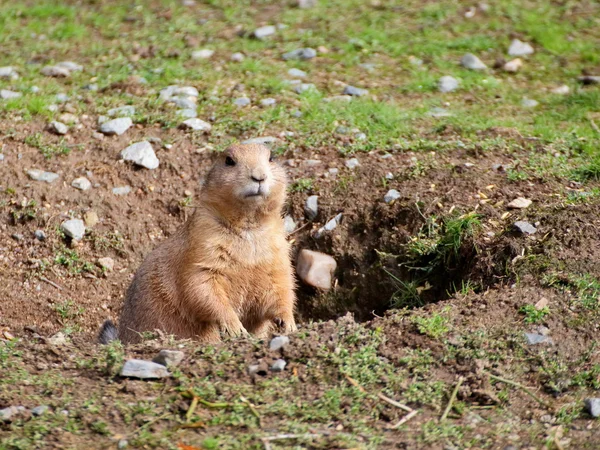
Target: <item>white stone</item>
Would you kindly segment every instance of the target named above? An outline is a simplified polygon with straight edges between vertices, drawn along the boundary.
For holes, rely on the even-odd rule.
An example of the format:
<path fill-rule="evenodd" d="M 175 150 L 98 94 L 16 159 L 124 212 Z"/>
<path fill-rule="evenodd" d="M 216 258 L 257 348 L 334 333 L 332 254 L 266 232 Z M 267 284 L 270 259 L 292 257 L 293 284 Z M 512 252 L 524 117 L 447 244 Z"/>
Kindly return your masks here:
<path fill-rule="evenodd" d="M 79 177 L 79 178 L 74 179 L 71 184 L 71 186 L 75 188 L 80 190 L 85 191 L 91 188 L 91 183 L 87 178 L 83 177 Z"/>
<path fill-rule="evenodd" d="M 214 50 L 206 49 L 202 49 L 200 50 L 194 51 L 192 54 L 192 59 L 198 60 L 201 59 L 208 59 L 212 57 L 214 53 Z"/>
<path fill-rule="evenodd" d="M 31 169 L 27 171 L 28 176 L 36 181 L 43 181 L 49 183 L 51 183 L 60 177 L 58 174 L 52 172 L 48 172 L 36 169 Z"/>
<path fill-rule="evenodd" d="M 240 62 L 244 60 L 245 58 L 244 54 L 240 53 L 241 52 L 236 52 L 231 55 L 231 61 L 236 62 Z"/>
<path fill-rule="evenodd" d="M 0 98 L 3 99 L 13 99 L 21 97 L 23 95 L 19 92 L 12 91 L 10 90 L 9 90 L 4 89 L 0 90 Z"/>
<path fill-rule="evenodd" d="M 194 107 L 193 109 L 184 109 L 178 110 L 176 114 L 180 117 L 185 119 L 196 118 L 198 114 L 197 115 L 197 111 Z"/>
<path fill-rule="evenodd" d="M 276 27 L 271 25 L 267 25 L 269 26 L 264 26 L 256 29 L 253 33 L 254 37 L 261 40 L 265 38 L 275 34 L 276 32 Z"/>
<path fill-rule="evenodd" d="M 172 350 L 161 350 L 157 356 L 152 361 L 156 363 L 162 365 L 166 367 L 175 367 L 179 365 L 183 360 L 185 355 L 182 351 Z"/>
<path fill-rule="evenodd" d="M 192 118 L 185 120 L 182 124 L 183 127 L 196 131 L 204 131 L 208 132 L 212 129 L 212 125 L 207 122 L 197 118 Z"/>
<path fill-rule="evenodd" d="M 532 201 L 528 199 L 522 197 L 518 197 L 512 201 L 507 205 L 509 208 L 516 209 L 524 209 L 529 207 L 532 203 Z"/>
<path fill-rule="evenodd" d="M 61 122 L 57 121 L 53 121 L 51 122 L 50 123 L 50 129 L 55 133 L 61 135 L 63 135 L 67 134 L 69 130 L 68 126 Z"/>
<path fill-rule="evenodd" d="M 288 75 L 295 78 L 305 78 L 307 75 L 307 73 L 299 69 L 295 68 L 292 68 L 288 70 Z"/>
<path fill-rule="evenodd" d="M 566 95 L 570 93 L 570 87 L 567 85 L 561 85 L 551 90 L 552 93 L 560 95 Z"/>
<path fill-rule="evenodd" d="M 348 169 L 352 170 L 361 165 L 358 159 L 356 158 L 352 158 L 346 161 L 345 160 L 345 165 Z"/>
<path fill-rule="evenodd" d="M 539 103 L 535 100 L 527 98 L 523 98 L 522 102 L 522 106 L 528 108 L 532 108 L 536 107 Z"/>
<path fill-rule="evenodd" d="M 503 68 L 505 71 L 514 73 L 518 71 L 523 65 L 523 61 L 519 58 L 516 58 L 510 61 L 509 61 L 504 64 Z"/>
<path fill-rule="evenodd" d="M 103 134 L 110 135 L 121 135 L 127 131 L 133 124 L 131 118 L 127 117 L 122 117 L 116 119 L 110 120 L 101 124 L 99 129 Z"/>
<path fill-rule="evenodd" d="M 149 361 L 133 359 L 126 361 L 120 373 L 121 377 L 130 377 L 142 379 L 158 379 L 168 377 L 171 375 L 164 365 Z"/>
<path fill-rule="evenodd" d="M 468 53 L 463 56 L 461 60 L 461 64 L 466 68 L 474 70 L 482 70 L 488 68 L 478 57 L 473 54 Z"/>
<path fill-rule="evenodd" d="M 397 190 L 393 189 L 391 189 L 385 194 L 384 199 L 385 203 L 391 203 L 401 197 L 401 195 Z"/>
<path fill-rule="evenodd" d="M 84 237 L 86 229 L 84 222 L 80 219 L 69 219 L 71 220 L 64 221 L 61 225 L 61 229 L 65 235 L 71 238 L 76 241 L 80 241 Z"/>
<path fill-rule="evenodd" d="M 109 257 L 98 258 L 97 262 L 100 267 L 108 272 L 112 272 L 114 269 L 114 264 L 115 264 L 113 259 Z"/>
<path fill-rule="evenodd" d="M 269 346 L 269 350 L 272 351 L 277 351 L 283 348 L 289 344 L 290 340 L 288 336 L 276 336 L 270 341 Z"/>
<path fill-rule="evenodd" d="M 19 76 L 15 69 L 11 66 L 7 66 L 5 67 L 0 67 L 0 79 L 9 79 L 13 80 L 19 78 Z"/>
<path fill-rule="evenodd" d="M 132 116 L 135 114 L 135 107 L 130 105 L 126 105 L 108 110 L 107 115 L 111 117 L 119 116 L 123 117 Z"/>
<path fill-rule="evenodd" d="M 444 76 L 439 79 L 438 84 L 438 88 L 440 92 L 445 93 L 451 92 L 455 90 L 459 87 L 459 81 L 455 78 L 451 76 Z"/>
<path fill-rule="evenodd" d="M 41 73 L 46 76 L 55 77 L 69 77 L 70 75 L 70 70 L 64 67 L 56 66 L 46 66 L 41 69 Z"/>
<path fill-rule="evenodd" d="M 292 216 L 288 215 L 287 214 L 284 218 L 284 228 L 287 234 L 291 233 L 296 230 L 297 225 Z"/>
<path fill-rule="evenodd" d="M 509 56 L 524 56 L 529 55 L 534 53 L 534 49 L 529 43 L 523 42 L 515 38 L 511 43 L 508 52 Z"/>
<path fill-rule="evenodd" d="M 71 61 L 64 61 L 56 64 L 56 67 L 58 67 L 66 69 L 71 72 L 79 71 L 83 71 L 83 66 Z"/>
<path fill-rule="evenodd" d="M 261 136 L 263 137 L 258 137 L 247 139 L 243 141 L 242 140 L 242 144 L 258 144 L 269 145 L 279 141 L 279 139 L 275 137 L 271 136 Z"/>
<path fill-rule="evenodd" d="M 304 210 L 306 216 L 309 220 L 313 220 L 317 217 L 318 213 L 318 197 L 317 195 L 313 195 L 308 197 L 305 203 Z"/>
<path fill-rule="evenodd" d="M 296 270 L 300 279 L 305 283 L 316 288 L 324 290 L 328 290 L 332 288 L 333 275 L 337 266 L 335 259 L 328 255 L 318 252 L 304 249 L 299 252 Z"/>
<path fill-rule="evenodd" d="M 132 162 L 138 165 L 151 170 L 156 169 L 159 165 L 159 161 L 151 145 L 148 141 L 142 141 L 133 144 L 124 149 L 121 153 L 123 160 Z"/>
<path fill-rule="evenodd" d="M 131 187 L 129 186 L 122 186 L 118 187 L 114 187 L 112 190 L 113 194 L 119 196 L 126 195 L 130 193 L 131 191 Z"/>

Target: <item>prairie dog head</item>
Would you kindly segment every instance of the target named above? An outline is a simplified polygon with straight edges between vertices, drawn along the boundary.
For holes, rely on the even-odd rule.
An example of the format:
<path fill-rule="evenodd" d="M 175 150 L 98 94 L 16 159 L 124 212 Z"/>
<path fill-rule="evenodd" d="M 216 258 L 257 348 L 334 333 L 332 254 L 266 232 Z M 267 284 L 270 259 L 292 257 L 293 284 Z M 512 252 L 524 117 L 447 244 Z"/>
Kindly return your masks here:
<path fill-rule="evenodd" d="M 280 211 L 284 204 L 287 184 L 287 178 L 284 170 L 278 164 L 273 161 L 270 149 L 262 144 L 232 145 L 220 155 L 207 176 L 203 190 L 212 204 L 222 211 L 228 210 L 242 212 L 261 211 L 268 212 L 275 210 Z"/>

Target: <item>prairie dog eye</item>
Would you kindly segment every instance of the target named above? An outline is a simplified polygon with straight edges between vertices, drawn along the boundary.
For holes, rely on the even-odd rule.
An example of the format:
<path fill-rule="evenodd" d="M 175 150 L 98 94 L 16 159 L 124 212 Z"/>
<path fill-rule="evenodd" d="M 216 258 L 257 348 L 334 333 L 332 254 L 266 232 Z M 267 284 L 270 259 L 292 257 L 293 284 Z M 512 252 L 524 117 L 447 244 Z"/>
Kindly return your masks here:
<path fill-rule="evenodd" d="M 236 163 L 230 156 L 226 157 L 225 164 L 228 166 L 235 166 L 236 164 Z"/>

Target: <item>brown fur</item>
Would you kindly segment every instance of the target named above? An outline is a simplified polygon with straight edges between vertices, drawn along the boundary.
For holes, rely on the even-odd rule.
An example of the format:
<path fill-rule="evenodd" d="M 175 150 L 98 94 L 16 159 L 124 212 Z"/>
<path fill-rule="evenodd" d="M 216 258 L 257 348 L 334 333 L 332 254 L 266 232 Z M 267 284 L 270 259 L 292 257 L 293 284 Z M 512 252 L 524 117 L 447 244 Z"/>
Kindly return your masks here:
<path fill-rule="evenodd" d="M 285 200 L 287 180 L 283 169 L 270 160 L 270 150 L 262 145 L 234 145 L 221 155 L 209 173 L 199 196 L 199 204 L 192 217 L 171 237 L 149 254 L 138 270 L 128 291 L 119 324 L 118 337 L 125 342 L 139 342 L 141 332 L 158 329 L 181 338 L 194 338 L 209 342 L 219 341 L 221 331 L 233 337 L 249 332 L 261 336 L 267 335 L 277 323 L 287 332 L 295 330 L 294 310 L 295 304 L 295 282 L 290 260 L 290 246 L 286 239 L 281 212 Z M 227 165 L 226 158 L 234 159 L 235 166 Z M 261 190 L 259 195 L 247 196 Z"/>

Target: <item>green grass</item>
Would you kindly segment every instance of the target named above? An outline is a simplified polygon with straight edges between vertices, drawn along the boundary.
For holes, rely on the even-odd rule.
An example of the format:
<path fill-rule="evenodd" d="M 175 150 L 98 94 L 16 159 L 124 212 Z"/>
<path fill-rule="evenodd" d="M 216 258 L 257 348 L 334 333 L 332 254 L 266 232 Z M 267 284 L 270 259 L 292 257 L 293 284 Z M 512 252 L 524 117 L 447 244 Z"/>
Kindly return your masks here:
<path fill-rule="evenodd" d="M 521 307 L 519 310 L 525 317 L 524 318 L 525 323 L 532 324 L 542 323 L 546 317 L 550 314 L 550 310 L 547 306 L 540 309 L 537 308 L 533 305 L 528 304 Z"/>

